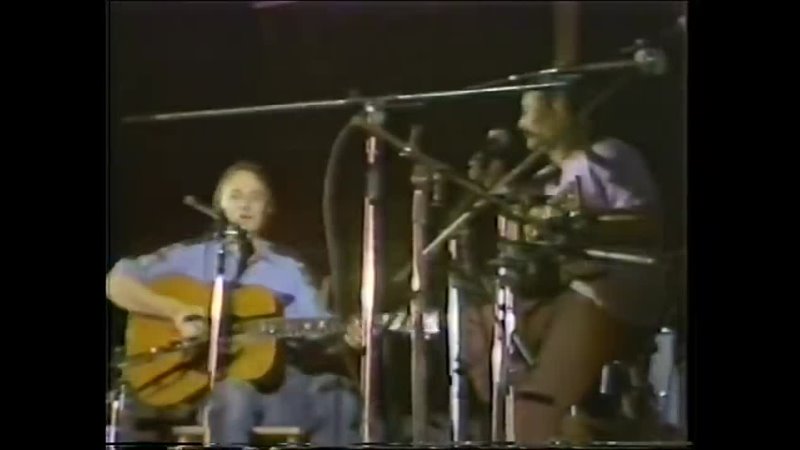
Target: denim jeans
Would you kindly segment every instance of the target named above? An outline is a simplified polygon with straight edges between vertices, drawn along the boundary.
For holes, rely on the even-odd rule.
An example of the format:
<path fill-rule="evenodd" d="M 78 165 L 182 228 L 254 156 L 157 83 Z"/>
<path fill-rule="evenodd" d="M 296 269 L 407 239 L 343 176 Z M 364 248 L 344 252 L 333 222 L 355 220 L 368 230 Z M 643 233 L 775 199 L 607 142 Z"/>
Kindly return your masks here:
<path fill-rule="evenodd" d="M 248 443 L 251 429 L 256 426 L 276 426 L 299 427 L 309 436 L 311 445 L 329 446 L 355 444 L 360 441 L 359 431 L 360 403 L 357 394 L 347 388 L 341 378 L 333 375 L 307 375 L 289 366 L 283 384 L 276 390 L 266 394 L 256 391 L 251 384 L 234 380 L 228 380 L 218 383 L 211 398 L 210 427 L 214 443 L 226 445 L 242 445 Z"/>
<path fill-rule="evenodd" d="M 268 393 L 260 393 L 250 383 L 233 380 L 225 380 L 217 383 L 211 397 L 210 424 L 213 443 L 223 445 L 249 445 L 252 428 L 258 426 L 272 426 L 299 427 L 308 435 L 311 444 L 322 446 L 350 445 L 360 443 L 360 403 L 358 393 L 347 385 L 348 381 L 338 376 L 329 374 L 309 375 L 289 366 L 283 383 L 279 388 Z M 117 442 L 132 442 L 148 440 L 134 425 L 139 406 L 129 397 L 120 421 Z M 198 413 L 198 424 L 202 423 L 202 407 Z"/>

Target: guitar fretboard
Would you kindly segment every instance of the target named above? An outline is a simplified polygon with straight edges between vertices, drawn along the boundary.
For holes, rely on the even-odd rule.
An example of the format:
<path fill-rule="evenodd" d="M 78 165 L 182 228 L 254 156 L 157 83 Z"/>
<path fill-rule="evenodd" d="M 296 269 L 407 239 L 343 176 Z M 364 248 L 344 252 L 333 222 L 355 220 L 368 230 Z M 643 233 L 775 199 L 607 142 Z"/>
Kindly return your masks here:
<path fill-rule="evenodd" d="M 253 320 L 243 326 L 243 332 L 252 333 L 276 337 L 292 337 L 315 336 L 344 333 L 347 325 L 337 318 L 303 319 L 288 319 L 277 318 Z M 409 333 L 413 330 L 410 313 L 404 311 L 394 313 L 385 313 L 376 317 L 376 326 L 388 331 Z M 423 329 L 426 336 L 436 335 L 441 332 L 439 311 L 428 311 L 423 316 Z"/>

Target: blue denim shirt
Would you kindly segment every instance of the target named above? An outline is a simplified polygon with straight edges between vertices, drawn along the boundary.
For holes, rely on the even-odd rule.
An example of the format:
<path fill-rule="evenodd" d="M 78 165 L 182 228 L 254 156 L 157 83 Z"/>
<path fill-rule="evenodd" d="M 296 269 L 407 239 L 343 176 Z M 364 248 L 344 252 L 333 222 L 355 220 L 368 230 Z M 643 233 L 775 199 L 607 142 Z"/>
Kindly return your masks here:
<path fill-rule="evenodd" d="M 291 257 L 278 253 L 273 243 L 263 240 L 256 240 L 254 255 L 239 279 L 239 286 L 258 286 L 271 291 L 283 304 L 285 318 L 296 319 L 330 317 L 330 313 L 323 308 L 317 297 L 318 293 L 311 283 L 310 278 L 302 263 Z M 180 243 L 164 247 L 153 253 L 135 258 L 127 258 L 118 262 L 116 270 L 123 274 L 134 278 L 146 284 L 158 278 L 169 276 L 186 276 L 211 285 L 216 275 L 218 252 L 220 243 L 212 239 L 188 244 Z M 232 252 L 228 252 L 228 259 L 225 264 L 225 277 L 227 281 L 232 281 L 237 270 L 238 258 Z"/>

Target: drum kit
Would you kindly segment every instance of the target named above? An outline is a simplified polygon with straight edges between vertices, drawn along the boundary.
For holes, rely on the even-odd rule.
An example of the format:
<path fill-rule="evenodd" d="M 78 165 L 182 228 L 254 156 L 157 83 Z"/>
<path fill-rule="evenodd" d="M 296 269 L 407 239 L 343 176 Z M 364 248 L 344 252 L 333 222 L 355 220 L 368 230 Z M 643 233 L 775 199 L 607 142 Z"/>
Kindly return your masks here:
<path fill-rule="evenodd" d="M 424 330 L 424 314 L 435 302 L 433 298 L 446 290 L 445 323 L 448 351 L 451 443 L 468 444 L 468 383 L 464 369 L 464 311 L 475 290 L 486 292 L 487 286 L 475 282 L 475 268 L 470 256 L 472 237 L 468 225 L 474 218 L 490 210 L 496 217 L 497 258 L 492 261 L 493 273 L 491 287 L 495 315 L 492 348 L 491 443 L 514 442 L 514 386 L 509 377 L 515 359 L 535 365 L 535 354 L 518 338 L 516 313 L 521 285 L 534 286 L 546 285 L 548 280 L 536 280 L 551 272 L 546 263 L 566 254 L 633 264 L 661 264 L 654 255 L 627 254 L 579 247 L 569 237 L 597 218 L 578 212 L 559 209 L 559 205 L 547 205 L 536 215 L 509 196 L 509 188 L 540 161 L 545 152 L 536 150 L 494 184 L 486 186 L 421 150 L 418 127 L 407 142 L 384 128 L 388 114 L 397 109 L 453 98 L 476 98 L 540 90 L 562 89 L 595 72 L 636 71 L 646 75 L 660 75 L 666 70 L 665 54 L 658 49 L 641 45 L 631 58 L 564 68 L 555 68 L 515 75 L 467 89 L 403 95 L 364 97 L 225 109 L 157 114 L 125 118 L 124 123 L 131 124 L 326 109 L 358 108 L 356 113 L 338 134 L 330 154 L 323 195 L 323 213 L 334 295 L 340 299 L 345 290 L 333 202 L 338 164 L 350 138 L 357 132 L 365 134 L 366 184 L 364 203 L 360 305 L 364 350 L 361 369 L 362 419 L 362 442 L 378 442 L 379 434 L 376 425 L 380 412 L 377 405 L 380 338 L 374 322 L 386 299 L 381 279 L 410 280 L 412 427 L 413 442 L 425 443 L 428 423 L 427 346 Z M 387 277 L 381 235 L 383 228 L 383 175 L 379 158 L 388 148 L 412 163 L 412 262 L 393 277 Z M 683 376 L 676 368 L 677 335 L 666 327 L 657 336 L 657 351 L 648 369 L 650 377 L 628 376 L 626 386 L 655 388 L 655 407 L 665 423 L 685 428 Z M 432 212 L 441 207 L 443 187 L 448 184 L 460 187 L 468 196 L 450 215 L 452 222 L 439 228 L 438 235 L 431 236 Z M 218 335 L 223 286 L 221 282 L 214 291 L 216 300 L 212 302 L 210 352 L 208 369 L 213 381 L 217 355 L 214 336 Z M 434 258 L 448 261 L 447 289 L 437 290 L 432 274 Z M 607 366 L 602 389 L 609 390 L 620 363 Z M 113 399 L 111 435 L 124 397 L 124 391 Z M 208 426 L 202 442 L 209 445 Z M 238 231 L 228 228 L 225 232 L 235 236 Z"/>

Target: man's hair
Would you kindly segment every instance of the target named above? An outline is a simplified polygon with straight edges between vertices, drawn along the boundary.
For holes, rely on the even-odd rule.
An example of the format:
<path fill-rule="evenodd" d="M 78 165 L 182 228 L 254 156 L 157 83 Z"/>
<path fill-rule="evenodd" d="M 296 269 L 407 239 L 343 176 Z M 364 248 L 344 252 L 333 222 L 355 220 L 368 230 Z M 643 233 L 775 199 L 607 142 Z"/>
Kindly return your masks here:
<path fill-rule="evenodd" d="M 594 132 L 591 117 L 596 105 L 594 105 L 597 96 L 595 90 L 585 82 L 577 81 L 566 86 L 552 89 L 539 90 L 535 92 L 544 100 L 548 107 L 553 108 L 555 101 L 564 101 L 571 115 L 576 136 L 579 140 L 586 141 L 591 140 Z"/>
<path fill-rule="evenodd" d="M 585 111 L 585 108 L 590 107 L 596 96 L 595 90 L 584 81 L 574 81 L 566 86 L 538 91 L 542 96 L 550 105 L 557 100 L 562 100 L 566 102 L 572 112 L 576 115 L 584 115 L 583 119 L 588 119 L 591 111 Z"/>

